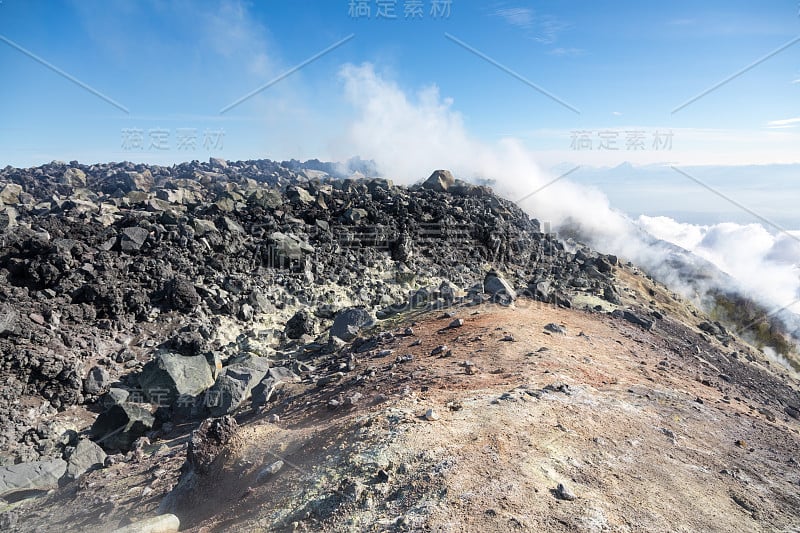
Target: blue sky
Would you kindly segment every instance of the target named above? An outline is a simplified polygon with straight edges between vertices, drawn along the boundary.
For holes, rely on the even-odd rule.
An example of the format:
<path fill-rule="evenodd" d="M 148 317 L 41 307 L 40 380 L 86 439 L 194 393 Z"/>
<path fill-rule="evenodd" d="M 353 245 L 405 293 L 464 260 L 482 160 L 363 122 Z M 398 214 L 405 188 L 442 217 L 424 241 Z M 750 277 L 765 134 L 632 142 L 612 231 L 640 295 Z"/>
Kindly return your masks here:
<path fill-rule="evenodd" d="M 615 166 L 624 162 L 725 165 L 799 162 L 800 43 L 793 44 L 677 112 L 672 110 L 798 37 L 800 29 L 797 1 L 632 2 L 489 2 L 414 0 L 352 2 L 369 6 L 369 16 L 352 12 L 349 0 L 239 2 L 235 0 L 192 2 L 36 1 L 2 0 L 0 7 L 0 95 L 0 165 L 32 166 L 52 160 L 173 162 L 217 156 L 230 159 L 340 157 L 359 153 L 361 146 L 348 144 L 353 121 L 375 111 L 359 100 L 361 88 L 347 93 L 344 65 L 370 65 L 370 74 L 402 92 L 416 106 L 425 94 L 473 139 L 489 143 L 510 137 L 519 140 L 545 168 L 563 163 Z M 288 76 L 222 114 L 221 109 L 289 71 Z M 32 54 L 100 94 L 102 98 L 32 58 Z M 293 68 L 349 36 L 348 40 L 298 70 Z M 420 17 L 404 16 L 416 3 L 423 9 Z M 393 5 L 395 18 L 377 15 Z M 598 149 L 605 138 L 618 150 Z M 548 92 L 550 98 L 506 70 Z M 637 150 L 626 149 L 638 138 Z"/>

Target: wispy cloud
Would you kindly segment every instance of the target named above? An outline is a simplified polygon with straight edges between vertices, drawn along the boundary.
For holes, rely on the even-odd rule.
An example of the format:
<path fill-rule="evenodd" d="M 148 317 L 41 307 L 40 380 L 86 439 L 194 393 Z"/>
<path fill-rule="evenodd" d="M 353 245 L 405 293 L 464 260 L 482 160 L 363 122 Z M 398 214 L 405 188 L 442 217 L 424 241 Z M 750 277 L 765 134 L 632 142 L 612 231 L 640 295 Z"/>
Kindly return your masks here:
<path fill-rule="evenodd" d="M 503 18 L 507 23 L 525 30 L 529 30 L 533 28 L 534 24 L 534 13 L 532 9 L 515 7 L 516 8 L 503 8 L 497 9 L 494 13 L 494 15 Z"/>
<path fill-rule="evenodd" d="M 796 79 L 791 82 L 792 84 L 796 84 L 800 83 L 800 78 L 799 78 L 797 79 Z"/>
<path fill-rule="evenodd" d="M 775 120 L 767 122 L 766 126 L 769 128 L 787 128 L 794 127 L 800 123 L 800 117 L 799 117 L 785 119 Z"/>
<path fill-rule="evenodd" d="M 547 14 L 537 14 L 533 9 L 522 7 L 498 7 L 491 14 L 494 16 L 502 18 L 506 23 L 522 30 L 532 39 L 543 44 L 552 44 L 557 41 L 560 35 L 565 29 L 569 28 L 569 24 L 555 16 Z"/>
<path fill-rule="evenodd" d="M 623 114 L 622 112 L 616 111 L 612 111 L 612 115 L 617 116 L 622 116 Z"/>
<path fill-rule="evenodd" d="M 560 47 L 552 49 L 548 53 L 551 55 L 566 57 L 573 57 L 582 55 L 585 51 L 583 49 L 575 48 L 569 48 Z"/>

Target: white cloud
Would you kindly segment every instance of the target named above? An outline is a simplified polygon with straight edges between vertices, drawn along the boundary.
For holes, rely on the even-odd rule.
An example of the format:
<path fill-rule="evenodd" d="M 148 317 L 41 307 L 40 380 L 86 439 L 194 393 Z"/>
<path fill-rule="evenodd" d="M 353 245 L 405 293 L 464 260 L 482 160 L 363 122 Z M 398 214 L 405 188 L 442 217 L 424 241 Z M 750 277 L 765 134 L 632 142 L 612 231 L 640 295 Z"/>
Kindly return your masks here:
<path fill-rule="evenodd" d="M 800 122 L 800 117 L 795 117 L 797 118 L 792 118 L 777 120 L 767 122 L 766 126 L 770 128 L 780 128 L 793 127 Z"/>
<path fill-rule="evenodd" d="M 356 111 L 342 138 L 338 140 L 336 157 L 341 160 L 354 154 L 376 161 L 382 174 L 403 183 L 412 183 L 425 178 L 435 169 L 446 168 L 462 179 L 490 178 L 496 180 L 495 190 L 509 199 L 518 200 L 524 209 L 543 222 L 549 222 L 557 229 L 576 228 L 595 247 L 608 253 L 613 253 L 651 270 L 672 283 L 675 291 L 679 280 L 665 260 L 667 250 L 642 230 L 652 231 L 659 237 L 695 252 L 718 266 L 754 292 L 754 296 L 767 305 L 784 305 L 798 292 L 798 277 L 794 265 L 800 262 L 800 246 L 784 235 L 773 236 L 758 225 L 691 226 L 666 218 L 641 217 L 637 223 L 611 207 L 608 198 L 598 189 L 579 185 L 567 179 L 541 171 L 533 154 L 517 138 L 505 137 L 491 143 L 482 142 L 468 133 L 463 117 L 454 109 L 452 100 L 441 96 L 436 86 L 426 87 L 409 96 L 394 82 L 383 77 L 369 63 L 358 66 L 346 65 L 340 73 L 348 100 Z"/>
<path fill-rule="evenodd" d="M 612 111 L 612 115 L 617 116 L 622 116 L 623 114 L 622 112 L 616 111 Z"/>
<path fill-rule="evenodd" d="M 800 297 L 800 244 L 797 240 L 800 232 L 781 233 L 775 234 L 769 232 L 761 224 L 746 224 L 723 223 L 707 226 L 680 223 L 668 217 L 655 217 L 641 216 L 638 220 L 639 225 L 656 237 L 673 243 L 709 261 L 732 277 L 757 300 L 771 302 L 778 306 L 791 304 Z M 800 312 L 800 305 L 796 304 L 791 308 L 796 312 Z"/>
<path fill-rule="evenodd" d="M 494 15 L 501 17 L 508 23 L 514 26 L 524 29 L 529 30 L 533 28 L 534 18 L 534 14 L 533 10 L 526 8 L 520 8 L 503 8 L 497 9 L 494 13 Z"/>
<path fill-rule="evenodd" d="M 547 54 L 558 56 L 567 57 L 574 57 L 582 55 L 585 51 L 579 48 L 569 48 L 560 47 L 552 49 Z"/>
<path fill-rule="evenodd" d="M 496 8 L 492 13 L 492 15 L 499 17 L 509 24 L 525 31 L 528 36 L 538 42 L 545 44 L 551 44 L 557 41 L 560 34 L 570 26 L 556 16 L 546 14 L 542 15 L 537 15 L 532 9 L 520 7 Z M 578 49 L 559 49 L 565 51 Z"/>

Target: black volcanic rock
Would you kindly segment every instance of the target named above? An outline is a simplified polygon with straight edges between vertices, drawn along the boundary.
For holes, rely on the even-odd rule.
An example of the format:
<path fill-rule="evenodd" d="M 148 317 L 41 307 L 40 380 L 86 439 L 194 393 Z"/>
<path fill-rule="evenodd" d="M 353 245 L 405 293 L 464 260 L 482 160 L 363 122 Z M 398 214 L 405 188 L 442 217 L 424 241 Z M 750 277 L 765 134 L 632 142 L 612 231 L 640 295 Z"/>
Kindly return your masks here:
<path fill-rule="evenodd" d="M 0 419 L 8 430 L 0 435 L 0 453 L 36 459 L 38 452 L 15 445 L 40 420 L 17 409 L 14 399 L 24 394 L 48 413 L 95 400 L 106 389 L 93 382 L 84 392 L 84 378 L 100 358 L 109 375 L 123 380 L 124 390 L 138 388 L 138 376 L 152 374 L 165 350 L 176 364 L 203 358 L 215 378 L 229 358 L 243 356 L 240 341 L 222 340 L 216 332 L 228 327 L 255 338 L 256 324 L 274 317 L 278 329 L 265 330 L 260 354 L 326 331 L 349 341 L 377 315 L 384 318 L 411 308 L 439 308 L 460 302 L 460 294 L 485 282 L 485 265 L 492 265 L 509 287 L 543 300 L 569 306 L 569 295 L 576 291 L 602 295 L 612 274 L 599 254 L 584 249 L 579 262 L 512 202 L 495 196 L 490 189 L 461 183 L 446 171 L 436 171 L 424 186 L 404 188 L 385 178 L 361 178 L 378 174 L 370 162 L 355 160 L 343 166 L 319 162 L 213 161 L 164 166 L 118 163 L 88 165 L 56 162 L 32 169 L 0 169 L 0 189 L 14 210 L 14 224 L 0 224 L 0 345 L 5 382 L 0 388 Z M 151 397 L 133 389 L 126 401 L 135 406 Z M 172 382 L 163 384 L 171 404 L 182 385 Z M 205 378 L 192 391 L 192 397 L 205 392 L 211 384 Z"/>
<path fill-rule="evenodd" d="M 292 317 L 286 324 L 285 329 L 286 336 L 290 339 L 298 339 L 304 335 L 310 335 L 314 333 L 315 327 L 315 322 L 312 315 L 308 311 L 307 309 L 302 309 L 295 313 Z"/>
<path fill-rule="evenodd" d="M 127 451 L 136 439 L 142 436 L 153 427 L 154 418 L 149 411 L 138 405 L 130 403 L 121 403 L 113 406 L 99 415 L 92 426 L 91 431 L 92 437 L 106 449 Z"/>

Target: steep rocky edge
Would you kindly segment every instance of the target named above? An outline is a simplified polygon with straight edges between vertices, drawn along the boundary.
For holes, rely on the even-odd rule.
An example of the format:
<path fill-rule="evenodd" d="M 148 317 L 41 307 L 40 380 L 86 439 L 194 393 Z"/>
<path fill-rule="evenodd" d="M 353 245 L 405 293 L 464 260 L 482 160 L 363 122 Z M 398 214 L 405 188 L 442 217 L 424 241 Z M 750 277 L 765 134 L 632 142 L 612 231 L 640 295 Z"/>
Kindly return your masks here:
<path fill-rule="evenodd" d="M 644 511 L 632 514 L 623 509 L 638 491 L 677 491 L 668 477 L 678 462 L 703 475 L 686 483 L 717 484 L 707 500 L 751 518 L 717 523 L 771 528 L 797 522 L 796 464 L 798 400 L 795 379 L 735 335 L 631 266 L 572 243 L 565 247 L 509 202 L 438 171 L 422 185 L 407 190 L 386 180 L 328 180 L 293 164 L 213 161 L 165 167 L 119 164 L 87 166 L 55 163 L 34 169 L 4 169 L 0 175 L 2 214 L 0 341 L 4 364 L 2 449 L 5 464 L 70 464 L 78 482 L 53 474 L 39 485 L 4 493 L 9 506 L 0 519 L 23 531 L 58 522 L 68 529 L 114 528 L 149 514 L 174 511 L 184 527 L 347 529 L 362 523 L 403 529 L 459 522 L 468 529 L 602 527 L 659 528 L 690 512 L 637 499 Z M 522 434 L 552 438 L 553 427 L 540 424 L 545 413 L 559 421 L 555 429 L 573 437 L 574 455 L 559 455 Z M 555 479 L 571 490 L 589 488 L 592 508 L 569 509 L 561 519 L 553 503 L 570 501 Z M 516 489 L 485 494 L 479 463 L 495 463 L 497 483 Z M 602 464 L 606 473 L 588 482 L 586 465 Z M 660 437 L 682 446 L 665 460 Z M 713 517 L 702 515 L 684 527 L 708 527 Z M 102 459 L 86 437 L 99 442 L 111 456 Z M 644 428 L 673 416 L 654 436 Z M 588 458 L 586 446 L 603 446 L 609 448 Z M 450 422 L 448 434 L 425 428 Z M 519 402 L 536 402 L 532 409 L 516 412 Z M 654 474 L 651 485 L 632 481 Z M 610 476 L 629 481 L 620 490 Z M 486 445 L 464 445 L 466 436 Z"/>

